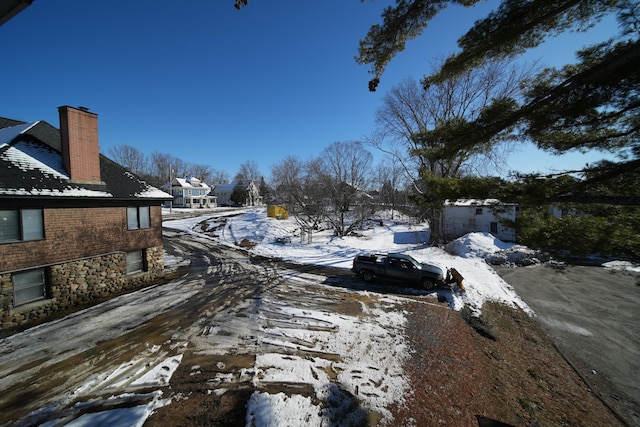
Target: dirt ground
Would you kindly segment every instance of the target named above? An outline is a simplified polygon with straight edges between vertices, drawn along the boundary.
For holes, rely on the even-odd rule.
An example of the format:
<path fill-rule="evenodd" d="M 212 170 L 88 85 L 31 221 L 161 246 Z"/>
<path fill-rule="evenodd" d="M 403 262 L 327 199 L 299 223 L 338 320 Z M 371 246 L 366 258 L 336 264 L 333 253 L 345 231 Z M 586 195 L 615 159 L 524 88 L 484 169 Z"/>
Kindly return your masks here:
<path fill-rule="evenodd" d="M 483 309 L 482 322 L 464 323 L 465 314 L 451 313 L 434 319 L 434 313 L 419 305 L 411 305 L 411 322 L 416 333 L 409 334 L 417 350 L 407 370 L 414 383 L 414 393 L 406 407 L 398 409 L 400 414 L 405 413 L 418 421 L 415 425 L 487 426 L 498 425 L 529 426 L 608 426 L 623 425 L 589 389 L 559 353 L 548 335 L 537 323 L 524 313 L 495 303 L 488 303 Z M 424 324 L 439 325 L 425 329 Z"/>
<path fill-rule="evenodd" d="M 610 426 L 625 425 L 589 388 L 558 351 L 549 335 L 538 323 L 523 312 L 494 303 L 485 306 L 481 320 L 465 318 L 465 314 L 431 304 L 409 302 L 404 306 L 409 320 L 406 331 L 411 347 L 411 356 L 404 370 L 412 382 L 412 390 L 404 403 L 393 408 L 394 419 L 390 426 Z M 164 427 L 168 425 L 195 426 L 245 426 L 245 406 L 252 392 L 250 388 L 234 389 L 221 394 L 209 394 L 203 385 L 194 383 L 189 373 L 178 371 L 171 381 L 173 391 L 184 394 L 185 398 L 160 409 L 146 421 L 145 426 Z M 240 366 L 250 366 L 253 361 L 230 356 L 223 362 Z M 376 416 L 372 413 L 366 425 L 379 425 Z"/>
<path fill-rule="evenodd" d="M 143 396 L 152 390 L 130 388 L 136 370 L 155 366 L 166 355 L 183 354 L 182 362 L 161 392 L 173 402 L 158 409 L 147 420 L 144 426 L 246 426 L 247 403 L 257 387 L 243 371 L 256 365 L 256 355 L 277 349 L 263 347 L 255 337 L 261 332 L 255 316 L 258 305 L 265 322 L 276 323 L 285 319 L 278 317 L 275 305 L 284 300 L 290 306 L 360 317 L 387 293 L 400 295 L 383 310 L 401 312 L 408 321 L 393 332 L 404 336 L 410 352 L 402 367 L 411 384 L 402 402 L 389 409 L 394 417 L 383 425 L 381 414 L 366 410 L 364 390 L 338 388 L 323 404 L 330 406 L 338 402 L 340 411 L 336 417 L 324 420 L 327 426 L 535 426 L 625 426 L 615 407 L 604 403 L 562 353 L 542 322 L 519 310 L 492 303 L 484 305 L 480 319 L 451 309 L 436 293 L 397 292 L 387 287 L 364 284 L 343 270 L 299 266 L 298 272 L 319 275 L 317 284 L 278 279 L 283 264 L 252 258 L 188 236 L 172 236 L 175 253 L 190 253 L 189 275 L 166 284 L 144 290 L 75 314 L 66 321 L 50 322 L 0 348 L 0 369 L 9 374 L 0 379 L 0 425 L 41 425 L 43 421 L 77 417 L 79 413 L 142 404 L 135 399 L 103 407 L 108 396 Z M 314 396 L 311 384 L 300 381 L 263 383 L 261 392 Z M 121 385 L 102 375 L 117 370 L 124 362 L 128 367 Z M 292 356 L 316 357 L 299 343 L 285 346 Z M 376 371 L 386 372 L 392 359 L 368 361 Z M 376 345 L 374 335 L 359 352 L 367 357 L 369 348 Z M 326 351 L 320 355 L 327 360 L 343 356 Z M 356 413 L 359 424 L 345 422 L 346 416 Z M 390 379 L 382 374 L 378 387 L 385 388 Z M 58 402 L 60 408 L 44 414 L 37 411 L 54 406 Z M 329 369 L 326 376 L 334 383 L 336 373 Z M 33 411 L 42 418 L 23 418 Z M 565 294 L 565 301 L 578 301 Z M 303 310 L 299 320 L 308 320 Z M 620 299 L 609 298 L 621 307 Z"/>

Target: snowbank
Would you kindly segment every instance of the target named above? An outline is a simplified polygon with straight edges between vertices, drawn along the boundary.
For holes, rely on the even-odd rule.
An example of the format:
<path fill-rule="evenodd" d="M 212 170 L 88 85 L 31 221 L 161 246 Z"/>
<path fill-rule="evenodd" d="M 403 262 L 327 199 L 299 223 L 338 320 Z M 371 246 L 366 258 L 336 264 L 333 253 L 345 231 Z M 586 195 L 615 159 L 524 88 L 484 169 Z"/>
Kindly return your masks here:
<path fill-rule="evenodd" d="M 602 266 L 606 268 L 617 270 L 624 270 L 634 272 L 640 272 L 640 265 L 633 263 L 629 261 L 608 261 L 610 262 L 605 262 Z"/>
<path fill-rule="evenodd" d="M 494 265 L 512 265 L 525 266 L 542 263 L 543 255 L 541 252 L 530 249 L 524 246 L 504 242 L 488 233 L 475 232 L 477 233 L 471 233 L 454 240 L 446 245 L 445 250 L 451 254 L 460 256 L 464 258 L 482 258 L 488 263 Z"/>
<path fill-rule="evenodd" d="M 451 253 L 428 245 L 429 227 L 424 223 L 414 223 L 410 219 L 401 217 L 396 220 L 371 221 L 364 229 L 358 231 L 358 236 L 337 237 L 329 230 L 315 232 L 310 236 L 301 234 L 299 225 L 292 216 L 284 221 L 267 217 L 265 208 L 248 209 L 245 214 L 228 218 L 224 229 L 219 236 L 221 243 L 236 246 L 243 241 L 252 243 L 251 253 L 299 264 L 319 265 L 350 269 L 355 256 L 364 253 L 383 253 L 394 252 L 407 253 L 422 262 L 434 263 L 446 268 L 455 268 L 463 275 L 466 292 L 451 292 L 447 297 L 451 308 L 457 310 L 467 306 L 478 315 L 484 302 L 490 300 L 521 308 L 529 313 L 533 313 L 516 293 L 485 261 L 484 256 L 501 251 L 513 250 L 514 254 L 523 253 L 526 249 L 500 241 L 487 233 L 472 233 L 451 243 Z M 201 217 L 190 220 L 192 225 L 202 221 Z M 186 221 L 177 222 L 176 227 L 185 227 Z M 173 227 L 173 221 L 164 225 Z"/>

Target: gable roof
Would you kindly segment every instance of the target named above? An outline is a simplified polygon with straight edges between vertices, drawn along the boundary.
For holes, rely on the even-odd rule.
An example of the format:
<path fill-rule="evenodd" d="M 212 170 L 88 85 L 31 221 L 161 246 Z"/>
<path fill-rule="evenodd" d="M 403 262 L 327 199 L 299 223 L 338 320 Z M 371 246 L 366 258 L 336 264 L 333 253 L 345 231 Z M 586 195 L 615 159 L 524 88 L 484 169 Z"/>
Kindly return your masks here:
<path fill-rule="evenodd" d="M 214 187 L 214 191 L 233 191 L 237 187 L 249 190 L 248 189 L 253 186 L 256 190 L 257 188 L 255 185 L 254 181 L 239 181 L 235 180 L 228 184 L 219 184 Z"/>
<path fill-rule="evenodd" d="M 89 198 L 119 200 L 147 199 L 159 201 L 172 199 L 170 195 L 150 185 L 123 167 L 102 155 L 99 158 L 102 183 L 87 184 L 71 181 L 62 161 L 60 131 L 44 121 L 26 123 L 10 119 L 0 118 L 0 125 L 11 125 L 0 130 L 0 198 Z"/>
<path fill-rule="evenodd" d="M 445 207 L 484 207 L 507 206 L 514 206 L 518 204 L 512 203 L 502 202 L 497 199 L 459 199 L 455 200 L 445 200 Z"/>
<path fill-rule="evenodd" d="M 204 189 L 206 190 L 210 188 L 207 184 L 194 177 L 186 177 L 184 178 L 175 178 L 172 186 L 178 185 L 183 188 L 189 188 L 189 189 L 193 188 Z"/>

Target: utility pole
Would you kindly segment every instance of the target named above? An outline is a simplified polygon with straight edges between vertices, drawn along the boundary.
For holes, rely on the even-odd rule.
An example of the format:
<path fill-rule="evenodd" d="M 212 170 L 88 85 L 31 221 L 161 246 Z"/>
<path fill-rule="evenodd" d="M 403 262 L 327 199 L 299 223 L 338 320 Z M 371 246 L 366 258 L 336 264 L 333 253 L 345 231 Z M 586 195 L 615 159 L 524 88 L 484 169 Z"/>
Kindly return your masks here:
<path fill-rule="evenodd" d="M 170 203 L 170 213 L 172 213 L 173 197 L 172 187 L 173 179 L 173 168 L 170 166 L 169 165 L 170 173 L 169 192 L 171 196 Z"/>

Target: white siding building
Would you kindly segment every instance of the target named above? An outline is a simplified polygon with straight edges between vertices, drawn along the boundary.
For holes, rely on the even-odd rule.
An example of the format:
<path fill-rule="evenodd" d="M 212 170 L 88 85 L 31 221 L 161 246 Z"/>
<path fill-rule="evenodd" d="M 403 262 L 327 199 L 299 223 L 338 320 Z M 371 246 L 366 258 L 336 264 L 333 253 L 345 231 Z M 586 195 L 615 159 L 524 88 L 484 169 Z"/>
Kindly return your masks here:
<path fill-rule="evenodd" d="M 236 187 L 246 192 L 246 197 L 244 203 L 240 203 L 245 206 L 258 206 L 263 204 L 262 197 L 260 196 L 258 188 L 253 181 L 241 182 L 233 181 L 233 183 L 216 185 L 213 190 L 213 193 L 217 198 L 219 206 L 232 205 L 236 203 L 230 199 Z"/>
<path fill-rule="evenodd" d="M 503 223 L 504 220 L 515 221 L 517 213 L 517 204 L 503 203 L 497 200 L 493 199 L 480 200 L 476 199 L 462 199 L 460 200 L 446 202 L 443 212 L 443 226 L 445 235 L 449 238 L 456 238 L 468 233 L 475 232 L 487 232 L 504 241 L 515 241 L 515 229 Z"/>
<path fill-rule="evenodd" d="M 198 208 L 213 208 L 217 207 L 216 197 L 210 194 L 212 189 L 205 183 L 194 177 L 187 177 L 183 178 L 175 178 L 171 184 L 171 194 L 173 197 L 173 207 Z"/>

